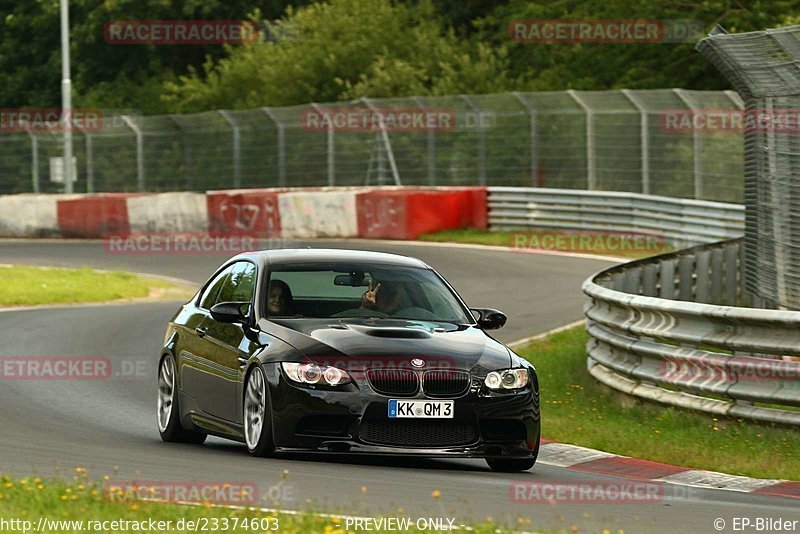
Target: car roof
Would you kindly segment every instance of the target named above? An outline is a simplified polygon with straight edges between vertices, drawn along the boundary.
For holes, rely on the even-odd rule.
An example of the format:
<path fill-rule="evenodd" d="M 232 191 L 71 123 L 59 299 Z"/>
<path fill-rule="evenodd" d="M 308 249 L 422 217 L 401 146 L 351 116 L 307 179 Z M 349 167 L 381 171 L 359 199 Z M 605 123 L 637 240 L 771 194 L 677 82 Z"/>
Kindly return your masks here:
<path fill-rule="evenodd" d="M 249 252 L 238 256 L 238 258 L 250 257 L 257 260 L 261 263 L 267 263 L 271 265 L 288 265 L 318 263 L 333 263 L 340 262 L 377 263 L 385 265 L 425 268 L 430 267 L 420 260 L 412 257 L 395 254 L 360 250 L 342 249 L 326 249 L 302 248 L 300 249 L 274 249 Z"/>

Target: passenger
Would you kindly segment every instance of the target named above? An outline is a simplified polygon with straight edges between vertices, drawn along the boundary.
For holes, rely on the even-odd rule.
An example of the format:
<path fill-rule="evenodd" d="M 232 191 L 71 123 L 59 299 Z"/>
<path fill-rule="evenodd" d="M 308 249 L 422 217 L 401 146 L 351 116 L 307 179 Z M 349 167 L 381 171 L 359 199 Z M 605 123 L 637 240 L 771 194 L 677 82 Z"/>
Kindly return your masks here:
<path fill-rule="evenodd" d="M 377 283 L 373 289 L 372 284 L 372 280 L 369 280 L 368 290 L 362 295 L 362 308 L 367 309 L 372 309 L 388 315 L 391 315 L 399 309 L 401 302 L 401 297 L 399 288 L 392 282 Z"/>
<path fill-rule="evenodd" d="M 278 280 L 272 280 L 269 284 L 269 288 L 267 302 L 268 311 L 270 315 L 293 315 L 293 299 L 291 291 L 289 287 L 284 281 Z"/>

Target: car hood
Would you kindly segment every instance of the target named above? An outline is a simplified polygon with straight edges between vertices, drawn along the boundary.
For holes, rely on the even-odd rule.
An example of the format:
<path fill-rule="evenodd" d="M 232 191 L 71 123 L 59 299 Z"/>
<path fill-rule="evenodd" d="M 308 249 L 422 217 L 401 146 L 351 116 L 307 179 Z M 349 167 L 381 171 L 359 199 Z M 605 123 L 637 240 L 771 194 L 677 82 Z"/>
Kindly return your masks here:
<path fill-rule="evenodd" d="M 507 348 L 474 326 L 435 322 L 376 319 L 305 319 L 266 320 L 263 327 L 296 348 L 306 358 L 324 365 L 334 365 L 341 361 L 350 369 L 384 367 L 408 367 L 413 359 L 423 360 L 425 368 L 452 368 L 477 372 L 511 367 L 511 355 Z"/>

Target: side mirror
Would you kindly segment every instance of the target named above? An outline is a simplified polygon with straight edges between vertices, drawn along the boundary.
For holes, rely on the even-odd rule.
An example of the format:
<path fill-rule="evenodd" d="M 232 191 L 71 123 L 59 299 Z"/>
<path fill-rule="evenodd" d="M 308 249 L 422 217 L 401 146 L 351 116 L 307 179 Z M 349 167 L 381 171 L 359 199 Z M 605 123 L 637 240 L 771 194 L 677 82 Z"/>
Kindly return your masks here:
<path fill-rule="evenodd" d="M 504 326 L 507 320 L 507 316 L 499 310 L 488 308 L 473 308 L 469 310 L 477 315 L 476 320 L 478 324 L 478 327 L 484 330 L 489 330 L 498 329 Z"/>
<path fill-rule="evenodd" d="M 248 314 L 245 310 L 250 306 L 250 302 L 221 302 L 214 305 L 210 310 L 211 315 L 214 320 L 223 323 L 240 323 L 245 324 L 248 320 Z"/>

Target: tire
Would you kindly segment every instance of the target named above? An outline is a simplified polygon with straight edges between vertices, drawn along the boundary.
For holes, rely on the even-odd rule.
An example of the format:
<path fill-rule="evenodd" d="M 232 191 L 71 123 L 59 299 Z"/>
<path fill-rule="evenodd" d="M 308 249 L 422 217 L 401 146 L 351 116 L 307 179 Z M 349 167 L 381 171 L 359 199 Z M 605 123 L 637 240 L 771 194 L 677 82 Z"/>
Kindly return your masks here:
<path fill-rule="evenodd" d="M 536 445 L 530 458 L 511 459 L 509 458 L 487 458 L 486 460 L 488 465 L 493 471 L 504 472 L 515 472 L 526 471 L 532 468 L 535 464 L 537 460 L 541 441 L 541 424 L 539 421 L 539 428 L 540 430 Z"/>
<path fill-rule="evenodd" d="M 271 410 L 266 387 L 266 381 L 263 369 L 259 364 L 248 374 L 245 382 L 243 404 L 243 422 L 245 441 L 248 451 L 253 457 L 267 457 L 272 455 L 275 449 L 272 432 Z"/>
<path fill-rule="evenodd" d="M 183 428 L 180 419 L 179 397 L 176 385 L 175 363 L 172 355 L 168 354 L 161 359 L 159 366 L 158 377 L 157 423 L 161 439 L 166 442 L 201 444 L 208 438 L 206 434 Z"/>

